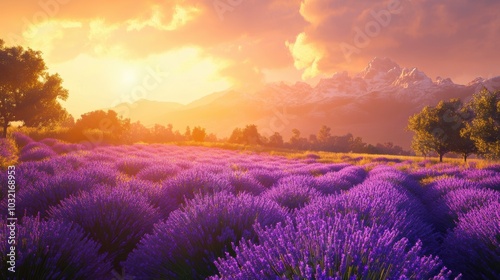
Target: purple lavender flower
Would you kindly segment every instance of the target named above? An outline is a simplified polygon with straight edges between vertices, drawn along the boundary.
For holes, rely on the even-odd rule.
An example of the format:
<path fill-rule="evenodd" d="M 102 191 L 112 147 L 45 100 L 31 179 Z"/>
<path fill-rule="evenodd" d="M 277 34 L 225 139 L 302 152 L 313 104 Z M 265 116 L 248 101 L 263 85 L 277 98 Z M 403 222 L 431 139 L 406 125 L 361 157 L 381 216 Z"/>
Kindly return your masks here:
<path fill-rule="evenodd" d="M 162 188 L 161 184 L 143 180 L 137 179 L 133 179 L 128 181 L 118 183 L 117 187 L 115 188 L 127 190 L 141 196 L 145 197 L 151 206 L 158 209 L 162 219 L 166 219 L 171 212 L 177 209 L 179 205 L 176 200 L 172 198 L 167 196 L 163 196 Z"/>
<path fill-rule="evenodd" d="M 30 137 L 20 132 L 13 132 L 12 134 L 12 138 L 13 138 L 16 144 L 19 148 L 22 148 L 28 144 L 35 142 Z"/>
<path fill-rule="evenodd" d="M 440 199 L 444 195 L 449 192 L 453 190 L 463 189 L 478 188 L 479 184 L 466 179 L 456 178 L 446 178 L 440 179 L 435 181 L 427 186 L 426 185 L 424 199 L 428 204 Z"/>
<path fill-rule="evenodd" d="M 115 267 L 126 258 L 127 254 L 133 250 L 143 235 L 152 231 L 154 225 L 160 218 L 159 213 L 147 202 L 146 198 L 129 191 L 122 189 L 112 189 L 104 187 L 100 187 L 90 192 L 83 193 L 78 196 L 74 196 L 61 202 L 59 206 L 51 208 L 49 212 L 49 216 L 54 219 L 59 219 L 75 223 L 79 225 L 95 240 L 99 241 L 102 245 L 101 251 L 109 253 Z"/>
<path fill-rule="evenodd" d="M 216 269 L 213 263 L 218 257 L 222 257 L 227 252 L 232 252 L 231 243 L 237 243 L 242 238 L 249 240 L 256 241 L 256 237 L 253 227 L 254 222 L 263 226 L 271 225 L 281 221 L 285 218 L 286 214 L 283 209 L 273 202 L 246 194 L 237 196 L 227 193 L 218 193 L 202 197 L 198 196 L 193 200 L 187 202 L 182 208 L 171 213 L 168 220 L 155 226 L 154 232 L 150 235 L 146 235 L 141 241 L 137 249 L 133 251 L 123 265 L 131 274 L 139 279 L 202 279 L 216 273 Z"/>
<path fill-rule="evenodd" d="M 269 199 L 290 210 L 294 210 L 302 208 L 314 199 L 321 196 L 321 193 L 315 189 L 316 182 L 312 176 L 296 175 L 281 178 L 276 185 L 262 194 L 263 197 Z"/>
<path fill-rule="evenodd" d="M 150 160 L 142 158 L 132 157 L 127 157 L 117 162 L 117 166 L 118 170 L 128 175 L 135 175 L 145 168 L 151 165 L 152 163 Z"/>
<path fill-rule="evenodd" d="M 488 189 L 457 189 L 446 194 L 439 200 L 435 202 L 432 208 L 433 210 L 433 215 L 439 224 L 443 228 L 442 232 L 454 226 L 460 217 L 475 209 L 483 207 L 495 202 L 500 203 L 500 192 Z"/>
<path fill-rule="evenodd" d="M 44 144 L 37 142 L 33 142 L 28 144 L 21 150 L 19 158 L 20 161 L 36 161 L 45 159 L 50 158 L 56 155 L 57 155 L 51 148 Z"/>
<path fill-rule="evenodd" d="M 381 181 L 367 181 L 355 187 L 348 192 L 342 195 L 323 198 L 318 199 L 300 211 L 298 213 L 313 213 L 319 217 L 328 217 L 340 214 L 348 214 L 355 215 L 360 221 L 366 225 L 371 226 L 376 224 L 397 231 L 400 238 L 405 237 L 413 244 L 420 240 L 424 241 L 425 249 L 431 252 L 435 251 L 438 237 L 434 232 L 432 225 L 426 221 L 427 211 L 420 202 L 409 195 L 404 190 L 400 190 L 396 187 L 387 182 Z"/>
<path fill-rule="evenodd" d="M 46 180 L 41 179 L 41 180 L 30 185 L 22 186 L 22 187 L 18 194 L 17 208 L 20 212 L 30 216 L 39 213 L 42 217 L 46 217 L 46 213 L 50 206 L 56 205 L 65 198 L 78 193 L 92 189 L 95 185 L 91 178 L 83 176 L 81 173 L 70 173 L 65 175 L 48 177 Z"/>
<path fill-rule="evenodd" d="M 275 184 L 280 178 L 284 176 L 284 174 L 280 172 L 276 171 L 272 171 L 265 169 L 254 169 L 248 172 L 255 177 L 254 178 L 260 182 L 264 187 L 268 188 Z"/>
<path fill-rule="evenodd" d="M 230 183 L 235 189 L 236 193 L 241 193 L 245 192 L 254 195 L 258 195 L 265 191 L 265 187 L 251 175 L 247 173 L 239 172 L 232 172 L 226 176 Z"/>
<path fill-rule="evenodd" d="M 459 218 L 458 224 L 448 235 L 444 240 L 442 257 L 446 264 L 457 272 L 461 272 L 466 279 L 500 279 L 500 203 L 495 202 L 486 206 L 471 211 Z"/>
<path fill-rule="evenodd" d="M 348 167 L 345 167 L 336 172 L 329 172 L 322 176 L 316 177 L 316 188 L 324 194 L 337 194 L 343 191 L 347 190 L 351 188 L 355 185 L 361 183 L 365 178 L 367 174 L 363 168 L 357 166 L 353 166 L 349 165 Z"/>
<path fill-rule="evenodd" d="M 7 262 L 10 249 L 6 241 L 8 234 L 6 225 L 8 221 L 0 220 L 0 252 L 2 260 L 0 264 L 0 279 L 110 279 L 111 264 L 107 259 L 106 254 L 99 254 L 100 245 L 89 238 L 79 226 L 71 223 L 53 220 L 41 221 L 39 217 L 33 218 L 26 217 L 22 219 L 22 224 L 18 226 L 17 236 L 18 243 L 16 247 L 16 272 L 12 273 L 7 270 Z"/>
<path fill-rule="evenodd" d="M 154 182 L 160 182 L 170 178 L 177 174 L 181 170 L 178 166 L 171 164 L 154 163 L 150 166 L 143 169 L 137 174 L 137 178 L 144 180 L 148 180 Z"/>
<path fill-rule="evenodd" d="M 500 174 L 498 174 L 498 175 L 486 177 L 477 182 L 481 187 L 486 188 L 492 189 L 498 191 L 500 191 Z"/>
<path fill-rule="evenodd" d="M 376 226 L 364 227 L 355 216 L 336 215 L 326 218 L 313 215 L 299 215 L 295 221 L 289 220 L 284 224 L 279 224 L 274 228 L 270 227 L 266 228 L 258 227 L 259 244 L 254 244 L 250 242 L 240 242 L 239 246 L 235 247 L 236 257 L 226 254 L 226 259 L 220 259 L 215 263 L 220 274 L 210 279 L 391 279 L 395 278 L 404 279 L 428 279 L 434 276 L 446 277 L 450 274 L 442 265 L 438 257 L 422 256 L 420 242 L 410 249 L 406 239 L 399 239 L 397 232 L 389 230 Z"/>
<path fill-rule="evenodd" d="M 163 182 L 162 197 L 174 200 L 178 206 L 179 205 L 187 200 L 194 198 L 195 194 L 199 193 L 204 194 L 212 194 L 218 192 L 225 191 L 234 193 L 235 189 L 226 178 L 196 169 L 179 172 L 175 178 Z"/>

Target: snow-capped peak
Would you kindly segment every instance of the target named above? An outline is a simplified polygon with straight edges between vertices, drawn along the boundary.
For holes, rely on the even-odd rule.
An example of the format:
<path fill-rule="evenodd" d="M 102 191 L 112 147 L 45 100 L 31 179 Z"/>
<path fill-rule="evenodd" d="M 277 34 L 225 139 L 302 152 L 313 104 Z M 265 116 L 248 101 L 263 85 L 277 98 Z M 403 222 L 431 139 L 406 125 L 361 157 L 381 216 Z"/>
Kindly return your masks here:
<path fill-rule="evenodd" d="M 388 58 L 379 58 L 377 57 L 370 61 L 368 65 L 360 74 L 364 79 L 383 78 L 387 77 L 387 74 L 392 74 L 395 72 L 399 72 L 402 68 L 396 63 Z M 392 76 L 394 75 L 389 75 Z"/>
<path fill-rule="evenodd" d="M 478 77 L 476 78 L 467 84 L 467 86 L 471 86 L 479 84 L 484 82 L 485 80 L 485 79 L 481 77 Z"/>
<path fill-rule="evenodd" d="M 439 76 L 438 76 L 435 83 L 440 86 L 445 86 L 454 85 L 453 81 L 449 78 L 443 78 Z"/>

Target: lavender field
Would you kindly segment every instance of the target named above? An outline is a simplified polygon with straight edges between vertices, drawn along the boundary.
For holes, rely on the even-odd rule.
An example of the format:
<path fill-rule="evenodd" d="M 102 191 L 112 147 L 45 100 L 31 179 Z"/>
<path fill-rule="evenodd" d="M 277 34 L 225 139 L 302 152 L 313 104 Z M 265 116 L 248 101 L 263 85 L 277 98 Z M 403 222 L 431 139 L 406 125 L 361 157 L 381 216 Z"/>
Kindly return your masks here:
<path fill-rule="evenodd" d="M 7 212 L 2 212 L 0 279 L 444 279 L 500 279 L 500 165 L 492 165 L 479 169 L 446 163 L 438 164 L 378 158 L 366 164 L 340 163 L 321 163 L 318 156 L 312 154 L 304 159 L 289 159 L 285 157 L 201 147 L 181 147 L 161 144 L 118 146 L 104 146 L 90 149 L 48 138 L 39 142 L 18 135 L 19 161 L 16 166 L 16 212 L 19 219 L 16 274 L 8 273 L 6 267 L 8 250 L 6 222 Z M 1 209 L 7 209 L 7 171 L 0 172 Z"/>

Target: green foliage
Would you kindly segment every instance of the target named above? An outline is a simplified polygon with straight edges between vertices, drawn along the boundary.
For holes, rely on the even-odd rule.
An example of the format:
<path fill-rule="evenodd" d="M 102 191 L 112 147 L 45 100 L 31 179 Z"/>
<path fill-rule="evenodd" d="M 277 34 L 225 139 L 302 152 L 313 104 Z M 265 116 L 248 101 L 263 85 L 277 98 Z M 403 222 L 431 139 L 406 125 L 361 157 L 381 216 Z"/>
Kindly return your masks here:
<path fill-rule="evenodd" d="M 62 87 L 62 80 L 57 74 L 51 75 L 47 72 L 47 68 L 40 52 L 34 51 L 30 49 L 25 50 L 21 47 L 6 47 L 1 39 L 0 42 L 0 125 L 2 125 L 3 131 L 2 137 L 6 137 L 8 128 L 11 122 L 18 121 L 24 122 L 24 125 L 32 127 L 51 126 L 61 122 L 67 118 L 68 114 L 65 109 L 61 106 L 58 100 L 66 100 L 68 96 L 68 91 Z"/>
<path fill-rule="evenodd" d="M 491 92 L 484 88 L 482 91 L 474 95 L 473 99 L 469 102 L 468 107 L 474 114 L 473 120 L 467 124 L 462 134 L 465 136 L 469 136 L 475 143 L 480 153 L 481 153 L 490 158 L 500 158 L 500 91 L 495 92 Z"/>
<path fill-rule="evenodd" d="M 421 112 L 414 115 L 409 119 L 408 129 L 415 132 L 414 138 L 412 144 L 412 148 L 418 153 L 426 155 L 432 151 L 436 152 L 439 156 L 441 161 L 445 153 L 452 152 L 457 152 L 463 154 L 465 159 L 469 153 L 475 152 L 475 146 L 466 135 L 462 135 L 461 132 L 465 127 L 467 122 L 471 116 L 470 111 L 464 109 L 461 101 L 457 99 L 453 99 L 449 101 L 442 101 L 435 107 L 425 107 Z"/>

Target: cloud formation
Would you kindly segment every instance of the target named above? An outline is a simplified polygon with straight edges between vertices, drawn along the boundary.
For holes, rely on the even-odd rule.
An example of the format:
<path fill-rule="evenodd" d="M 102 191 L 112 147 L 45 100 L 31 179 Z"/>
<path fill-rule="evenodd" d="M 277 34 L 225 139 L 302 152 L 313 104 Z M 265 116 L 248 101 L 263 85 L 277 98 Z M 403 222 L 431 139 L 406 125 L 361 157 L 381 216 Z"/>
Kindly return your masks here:
<path fill-rule="evenodd" d="M 466 79 L 479 75 L 487 76 L 498 75 L 498 66 L 491 62 L 500 60 L 499 51 L 500 17 L 496 14 L 500 9 L 500 2 L 496 0 L 433 1 L 429 0 L 361 0 L 357 1 L 339 0 L 170 0 L 122 1 L 42 0 L 38 1 L 3 1 L 0 6 L 3 11 L 8 11 L 0 20 L 0 31 L 7 43 L 25 45 L 42 50 L 47 60 L 56 63 L 64 63 L 85 54 L 95 57 L 120 57 L 124 59 L 142 59 L 150 56 L 192 47 L 199 48 L 201 58 L 208 58 L 220 64 L 219 73 L 235 84 L 253 84 L 265 80 L 265 73 L 293 68 L 299 69 L 306 79 L 345 70 L 358 71 L 375 56 L 388 56 L 402 65 L 418 67 L 434 76 L 440 75 Z"/>
<path fill-rule="evenodd" d="M 387 56 L 403 65 L 420 67 L 434 75 L 446 75 L 458 77 L 467 73 L 471 75 L 475 73 L 492 73 L 499 68 L 490 61 L 500 61 L 498 49 L 500 29 L 500 18 L 498 14 L 500 2 L 493 0 L 432 1 L 428 0 L 392 0 L 378 1 L 362 0 L 358 1 L 336 0 L 306 0 L 301 3 L 300 13 L 308 23 L 294 41 L 289 43 L 289 47 L 294 57 L 296 66 L 304 70 L 305 74 L 329 73 L 345 69 L 361 69 L 373 56 Z"/>

